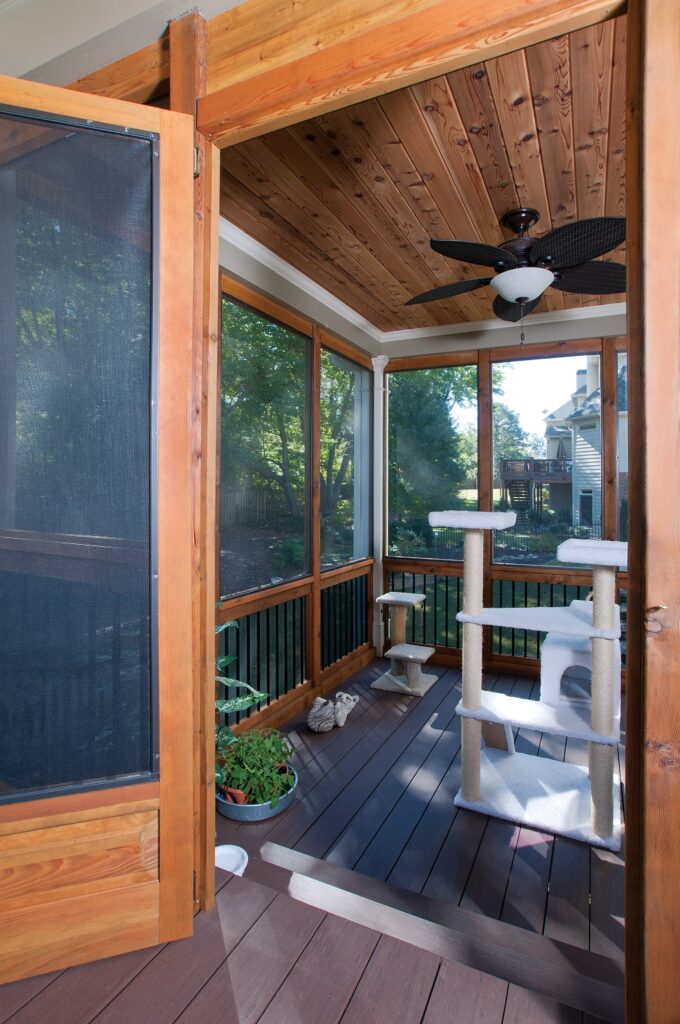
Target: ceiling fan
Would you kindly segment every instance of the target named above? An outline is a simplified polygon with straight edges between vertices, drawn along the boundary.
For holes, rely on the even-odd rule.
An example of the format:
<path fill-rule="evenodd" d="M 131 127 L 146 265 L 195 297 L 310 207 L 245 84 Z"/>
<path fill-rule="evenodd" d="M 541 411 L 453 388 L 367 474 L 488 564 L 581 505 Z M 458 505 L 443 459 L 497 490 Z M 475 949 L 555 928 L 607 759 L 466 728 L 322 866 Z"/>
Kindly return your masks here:
<path fill-rule="evenodd" d="M 626 287 L 625 266 L 616 262 L 596 260 L 602 255 L 618 247 L 625 239 L 625 217 L 599 217 L 570 223 L 536 238 L 527 233 L 539 220 L 540 214 L 530 207 L 509 211 L 500 222 L 518 236 L 497 246 L 465 241 L 431 239 L 430 244 L 433 250 L 444 256 L 465 262 L 494 268 L 496 276 L 459 281 L 424 292 L 409 300 L 407 306 L 449 298 L 490 285 L 497 293 L 492 309 L 498 318 L 517 323 L 538 304 L 546 288 L 553 287 L 561 291 L 585 294 L 615 294 L 624 292 Z"/>

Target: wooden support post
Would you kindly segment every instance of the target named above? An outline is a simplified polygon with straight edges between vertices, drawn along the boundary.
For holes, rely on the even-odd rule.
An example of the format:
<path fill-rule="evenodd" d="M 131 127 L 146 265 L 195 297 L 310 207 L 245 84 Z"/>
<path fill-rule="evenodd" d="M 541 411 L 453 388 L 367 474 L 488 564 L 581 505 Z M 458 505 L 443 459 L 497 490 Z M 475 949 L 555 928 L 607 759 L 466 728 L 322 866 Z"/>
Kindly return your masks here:
<path fill-rule="evenodd" d="M 219 302 L 218 275 L 219 152 L 197 132 L 195 136 L 197 174 L 194 183 L 194 290 L 192 385 L 193 578 L 192 607 L 194 698 L 194 827 L 195 903 L 203 910 L 214 904 L 214 707 L 215 611 L 219 582 L 216 550 L 217 482 L 217 413 L 219 397 Z M 170 23 L 170 109 L 195 115 L 197 99 L 205 94 L 207 81 L 206 26 L 204 18 L 195 12 Z"/>
<path fill-rule="evenodd" d="M 309 380 L 311 388 L 311 401 L 306 404 L 313 411 L 310 427 L 311 442 L 308 448 L 310 461 L 308 470 L 311 480 L 312 514 L 311 527 L 311 550 L 310 554 L 312 578 L 312 587 L 310 597 L 310 632 L 308 640 L 308 656 L 309 676 L 313 690 L 321 686 L 321 610 L 320 555 L 321 535 L 320 528 L 321 494 L 320 461 L 320 410 L 321 350 L 319 330 L 315 324 L 313 328 L 311 369 Z"/>

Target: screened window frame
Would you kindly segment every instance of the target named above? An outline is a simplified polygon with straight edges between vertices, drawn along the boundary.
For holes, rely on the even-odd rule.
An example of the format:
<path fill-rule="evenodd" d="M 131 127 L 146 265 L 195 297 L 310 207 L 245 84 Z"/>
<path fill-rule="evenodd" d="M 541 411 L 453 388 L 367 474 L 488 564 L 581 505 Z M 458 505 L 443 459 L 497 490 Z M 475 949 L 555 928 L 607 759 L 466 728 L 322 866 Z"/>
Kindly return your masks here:
<path fill-rule="evenodd" d="M 326 692 L 338 675 L 367 662 L 372 655 L 373 613 L 373 529 L 369 528 L 369 555 L 322 571 L 320 565 L 320 394 L 321 348 L 325 348 L 369 371 L 371 393 L 374 385 L 373 363 L 369 355 L 307 318 L 235 279 L 221 269 L 219 294 L 220 310 L 223 298 L 228 298 L 311 338 L 311 358 L 308 365 L 309 428 L 311 432 L 311 443 L 309 447 L 311 504 L 308 525 L 311 555 L 309 572 L 304 576 L 224 597 L 218 596 L 216 618 L 218 625 L 230 619 L 237 620 L 301 597 L 305 597 L 305 656 L 306 678 L 292 689 L 260 709 L 253 708 L 250 715 L 235 727 L 236 734 L 244 727 L 278 722 L 303 707 L 306 694 Z M 366 627 L 368 641 L 326 668 L 322 667 L 321 634 L 321 591 L 340 583 L 352 580 L 361 575 L 367 576 L 368 603 Z M 369 429 L 369 523 L 373 522 L 373 433 Z M 218 508 L 220 499 L 220 425 L 218 412 L 215 481 Z M 220 537 L 220 517 L 216 515 L 216 572 L 219 581 Z M 221 330 L 217 358 L 216 385 L 219 399 L 221 392 Z M 371 427 L 373 413 L 371 400 L 370 407 Z"/>
<path fill-rule="evenodd" d="M 319 337 L 320 354 L 325 350 L 339 356 L 368 373 L 368 398 L 362 411 L 360 429 L 354 433 L 355 441 L 358 436 L 365 438 L 368 463 L 367 469 L 366 500 L 365 510 L 367 537 L 366 555 L 360 555 L 324 569 L 319 566 L 321 575 L 341 568 L 354 566 L 359 562 L 373 558 L 373 528 L 374 502 L 373 469 L 373 426 L 374 422 L 373 395 L 373 369 L 338 347 L 337 340 L 325 332 L 323 338 Z M 319 407 L 320 405 L 320 385 L 321 365 L 319 371 Z M 353 458 L 353 471 L 356 472 L 356 462 Z M 320 431 L 320 407 L 319 409 L 319 433 Z M 320 460 L 319 462 L 319 478 L 320 476 Z"/>
<path fill-rule="evenodd" d="M 217 434 L 217 520 L 216 569 L 219 592 L 219 604 L 277 590 L 282 587 L 308 581 L 312 576 L 313 553 L 312 532 L 314 474 L 313 470 L 314 426 L 313 420 L 314 348 L 313 324 L 262 297 L 228 278 L 223 274 L 221 279 L 220 300 L 220 342 L 218 346 L 217 380 L 221 399 L 222 365 L 222 307 L 224 300 L 230 301 L 262 318 L 267 319 L 299 334 L 306 339 L 304 380 L 306 425 L 304 441 L 305 445 L 305 498 L 303 539 L 305 551 L 305 572 L 287 579 L 280 583 L 261 584 L 239 591 L 222 596 L 221 587 L 221 479 L 221 415 L 218 415 Z M 217 406 L 221 411 L 221 400 Z"/>
<path fill-rule="evenodd" d="M 482 409 L 482 402 L 488 402 L 488 389 L 482 380 L 483 350 L 468 351 L 421 357 L 402 357 L 390 360 L 385 370 L 386 392 L 384 434 L 384 450 L 385 454 L 382 486 L 383 516 L 383 561 L 395 562 L 412 562 L 432 565 L 443 564 L 462 566 L 463 559 L 447 559 L 445 564 L 441 559 L 424 556 L 391 555 L 388 551 L 389 535 L 389 426 L 390 404 L 389 375 L 427 369 L 441 369 L 451 367 L 475 366 L 477 371 L 477 474 L 478 510 L 484 510 L 483 500 L 486 500 L 486 482 L 483 476 L 482 452 L 484 443 L 486 424 Z"/>
<path fill-rule="evenodd" d="M 159 607 L 159 499 L 160 487 L 158 415 L 160 390 L 159 373 L 161 336 L 160 319 L 161 296 L 160 289 L 161 252 L 160 229 L 161 193 L 160 136 L 157 130 L 126 126 L 112 122 L 91 120 L 67 114 L 0 103 L 0 115 L 22 123 L 55 128 L 80 129 L 100 135 L 136 139 L 147 143 L 149 148 L 149 284 L 148 467 L 148 545 L 148 670 L 148 767 L 110 775 L 92 775 L 84 779 L 33 786 L 0 794 L 0 806 L 112 789 L 158 782 L 160 750 Z M 60 542 L 75 548 L 95 537 L 88 534 L 51 533 L 13 527 L 0 529 L 9 545 L 17 543 L 21 551 L 26 543 L 34 550 L 40 550 L 44 540 L 47 551 Z M 72 582 L 65 575 L 64 582 Z"/>
<path fill-rule="evenodd" d="M 626 338 L 618 336 L 551 343 L 538 343 L 522 346 L 512 346 L 427 356 L 399 357 L 389 361 L 385 375 L 417 369 L 476 364 L 478 369 L 478 502 L 480 511 L 493 511 L 493 441 L 491 372 L 495 363 L 592 354 L 600 357 L 602 460 L 602 539 L 616 539 L 618 527 L 618 502 L 616 482 L 617 431 L 616 416 L 617 354 L 628 350 Z M 383 477 L 384 538 L 383 559 L 387 572 L 411 565 L 454 567 L 459 571 L 463 561 L 392 555 L 387 552 L 388 452 Z M 485 541 L 485 574 L 500 578 L 545 576 L 547 568 L 554 572 L 555 567 L 511 565 L 493 560 L 489 537 Z M 579 569 L 566 567 L 558 569 L 561 578 L 579 577 Z M 620 585 L 624 587 L 627 574 L 622 572 Z M 385 428 L 385 443 L 387 447 L 388 422 L 386 417 Z"/>

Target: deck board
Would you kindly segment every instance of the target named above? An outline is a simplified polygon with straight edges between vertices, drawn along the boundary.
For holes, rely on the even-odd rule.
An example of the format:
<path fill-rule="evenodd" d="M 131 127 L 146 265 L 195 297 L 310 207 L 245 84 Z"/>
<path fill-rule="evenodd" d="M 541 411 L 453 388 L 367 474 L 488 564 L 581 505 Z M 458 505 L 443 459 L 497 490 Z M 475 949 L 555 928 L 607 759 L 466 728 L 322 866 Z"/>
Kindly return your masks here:
<path fill-rule="evenodd" d="M 303 878 L 260 861 L 254 876 L 266 881 L 220 875 L 216 908 L 194 918 L 195 936 L 160 947 L 125 955 L 0 988 L 0 1012 L 5 1020 L 20 1011 L 27 1020 L 61 1020 L 83 1024 L 142 1024 L 168 1022 L 175 1024 L 320 1024 L 375 1024 L 379 1021 L 406 1021 L 410 1024 L 436 1024 L 454 1017 L 468 1024 L 558 1024 L 568 1022 L 599 1024 L 594 1017 L 488 973 L 499 957 L 510 956 L 530 983 L 547 968 L 555 983 L 563 969 L 564 956 L 546 949 L 547 961 L 532 956 L 530 970 L 514 944 L 505 944 L 497 930 L 506 927 L 456 910 L 467 921 L 479 921 L 483 931 L 496 928 L 496 953 L 481 958 L 485 971 L 456 961 L 455 950 L 469 958 L 469 941 L 421 919 L 396 911 L 404 919 L 408 940 L 378 931 L 395 912 L 376 904 L 370 925 L 353 920 L 346 914 L 348 893 L 327 883 L 328 905 L 324 910 L 291 895 Z M 385 884 L 278 847 L 288 855 L 360 881 L 364 889 Z M 559 988 L 568 993 L 577 979 L 572 970 L 571 981 L 565 976 Z M 479 945 L 480 954 L 495 944 L 490 935 Z M 94 994 L 100 983 L 100 1003 L 106 1007 L 98 1014 Z M 613 1019 L 622 1022 L 622 1007 Z M 428 931 L 436 933 L 422 943 Z"/>
<path fill-rule="evenodd" d="M 391 937 L 382 936 L 341 1020 L 342 1024 L 374 1024 L 378 1021 L 421 1021 L 426 1009 L 441 962 L 434 954 L 417 949 Z"/>
<path fill-rule="evenodd" d="M 344 682 L 341 689 L 360 694 L 357 719 L 350 716 L 344 728 L 319 736 L 309 733 L 301 718 L 289 726 L 305 747 L 305 765 L 301 773 L 300 796 L 291 809 L 271 824 L 244 827 L 248 836 L 267 836 L 272 842 L 354 869 L 394 885 L 611 956 L 623 955 L 622 857 L 593 855 L 586 845 L 455 808 L 452 801 L 461 781 L 460 727 L 452 713 L 460 695 L 460 669 L 437 669 L 440 678 L 424 698 L 414 699 L 370 689 L 370 684 L 386 663 L 377 661 Z M 588 745 L 580 741 L 548 736 L 532 730 L 517 730 L 514 737 L 518 751 L 579 764 L 587 763 Z M 539 680 L 510 675 L 486 675 L 484 688 L 538 700 Z"/>

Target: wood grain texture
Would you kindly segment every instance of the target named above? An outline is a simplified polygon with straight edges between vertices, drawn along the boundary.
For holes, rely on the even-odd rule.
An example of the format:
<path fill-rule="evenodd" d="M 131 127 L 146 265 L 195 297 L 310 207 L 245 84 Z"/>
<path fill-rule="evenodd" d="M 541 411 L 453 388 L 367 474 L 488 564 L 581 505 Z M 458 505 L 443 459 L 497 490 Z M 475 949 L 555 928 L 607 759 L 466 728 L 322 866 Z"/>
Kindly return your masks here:
<path fill-rule="evenodd" d="M 628 253 L 632 266 L 629 323 L 630 421 L 636 425 L 630 436 L 631 493 L 636 495 L 629 535 L 630 563 L 637 568 L 629 592 L 629 651 L 627 687 L 633 699 L 629 721 L 630 751 L 626 765 L 627 809 L 633 820 L 626 839 L 629 870 L 627 899 L 633 921 L 627 952 L 630 965 L 629 1012 L 660 1024 L 673 1021 L 680 1004 L 680 976 L 677 966 L 680 943 L 680 891 L 668 866 L 675 863 L 680 836 L 680 720 L 677 665 L 680 654 L 680 577 L 676 571 L 680 556 L 680 465 L 668 452 L 680 433 L 680 296 L 677 288 L 659 287 L 663 267 L 680 267 L 680 195 L 677 172 L 680 161 L 680 124 L 672 112 L 672 83 L 680 62 L 680 7 L 669 0 L 648 0 L 632 4 L 628 29 L 630 66 L 627 133 L 631 152 Z M 645 608 L 666 605 L 657 615 L 662 631 L 645 631 Z"/>
<path fill-rule="evenodd" d="M 197 904 L 206 910 L 214 902 L 214 870 L 212 846 L 207 837 L 214 832 L 214 636 L 217 591 L 215 573 L 215 501 L 216 441 L 211 432 L 215 427 L 216 360 L 214 350 L 219 338 L 218 248 L 219 164 L 215 150 L 199 133 L 195 133 L 199 172 L 194 179 L 194 232 L 192 398 L 192 493 L 193 515 L 192 538 L 192 587 L 194 746 L 194 896 Z M 170 22 L 170 109 L 194 116 L 197 97 L 204 95 L 207 87 L 206 22 L 197 12 Z"/>
<path fill-rule="evenodd" d="M 77 896 L 34 906 L 0 910 L 0 962 L 2 966 L 1 981 L 13 980 L 125 952 L 130 949 L 153 945 L 159 942 L 159 916 L 160 884 L 156 880 Z"/>
<path fill-rule="evenodd" d="M 170 67 L 168 38 L 164 36 L 145 47 L 130 54 L 73 82 L 68 89 L 141 104 L 146 104 L 166 94 L 169 88 Z"/>
<path fill-rule="evenodd" d="M 460 0 L 446 0 L 399 17 L 392 4 L 385 9 L 385 20 L 355 37 L 297 56 L 291 47 L 289 62 L 213 90 L 199 105 L 198 121 L 200 130 L 223 147 L 318 114 L 409 85 L 471 63 L 481 50 L 489 58 L 585 25 L 589 25 L 616 12 L 616 6 L 603 0 L 529 0 L 520 15 L 511 0 L 496 0 L 475 12 Z M 327 21 L 337 16 L 329 10 Z"/>
<path fill-rule="evenodd" d="M 159 756 L 161 788 L 160 843 L 161 906 L 160 937 L 163 941 L 190 934 L 193 920 L 193 678 L 192 623 L 192 496 L 193 298 L 194 230 L 193 157 L 194 125 L 189 115 L 159 111 L 161 122 L 160 153 L 160 290 L 159 301 L 158 508 Z"/>
<path fill-rule="evenodd" d="M 146 811 L 74 824 L 57 826 L 0 837 L 0 871 L 3 881 L 3 909 L 37 906 L 56 900 L 63 900 L 72 895 L 85 894 L 158 879 L 158 812 Z"/>
<path fill-rule="evenodd" d="M 429 238 L 463 238 L 498 245 L 505 237 L 499 222 L 502 215 L 519 204 L 537 208 L 542 218 L 533 232 L 539 235 L 579 218 L 604 213 L 620 216 L 625 210 L 625 134 L 621 121 L 625 92 L 625 17 L 560 36 L 383 95 L 225 149 L 222 158 L 225 194 L 222 213 L 383 330 L 492 318 L 492 293 L 487 287 L 450 299 L 409 307 L 406 298 L 442 284 L 490 275 L 491 271 L 439 256 L 429 248 Z M 611 296 L 584 296 L 548 289 L 535 312 L 614 301 Z M 625 246 L 612 257 L 625 261 Z"/>
<path fill-rule="evenodd" d="M 160 788 L 157 782 L 128 786 L 48 798 L 22 803 L 5 804 L 0 809 L 0 836 L 65 824 L 158 809 Z"/>

